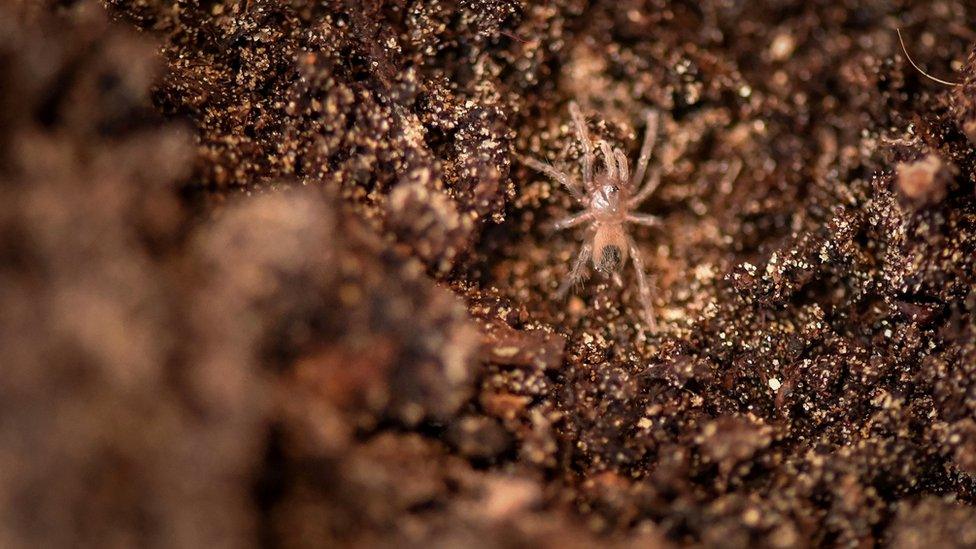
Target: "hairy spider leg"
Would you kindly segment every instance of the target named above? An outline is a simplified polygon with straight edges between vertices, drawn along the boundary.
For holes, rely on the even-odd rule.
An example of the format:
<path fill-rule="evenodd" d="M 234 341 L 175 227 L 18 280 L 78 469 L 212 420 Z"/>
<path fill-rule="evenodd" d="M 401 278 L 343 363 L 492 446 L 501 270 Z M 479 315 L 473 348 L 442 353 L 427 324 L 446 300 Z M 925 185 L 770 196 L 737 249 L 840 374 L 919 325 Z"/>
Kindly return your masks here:
<path fill-rule="evenodd" d="M 660 183 L 661 175 L 659 169 L 652 169 L 645 185 L 628 203 L 628 207 L 635 208 L 641 204 L 652 195 Z"/>
<path fill-rule="evenodd" d="M 588 134 L 585 118 L 583 116 L 577 103 L 574 101 L 569 104 L 570 113 L 573 120 L 578 139 L 583 149 L 583 155 L 582 159 L 583 169 L 584 188 L 588 190 L 592 189 L 593 185 L 593 166 L 594 156 L 592 144 Z"/>
<path fill-rule="evenodd" d="M 570 289 L 584 281 L 588 275 L 587 264 L 592 256 L 592 248 L 591 235 L 587 235 L 587 240 L 581 247 L 578 255 L 569 273 L 557 291 L 557 297 L 560 299 L 564 298 Z"/>
<path fill-rule="evenodd" d="M 661 226 L 661 221 L 659 217 L 648 214 L 636 213 L 634 214 L 628 214 L 626 218 L 627 222 L 639 225 L 652 227 Z"/>
<path fill-rule="evenodd" d="M 644 263 L 639 251 L 634 240 L 628 236 L 628 244 L 637 279 L 640 299 L 643 309 L 645 320 L 652 330 L 656 330 L 657 326 L 653 311 L 651 292 L 646 276 Z"/>
<path fill-rule="evenodd" d="M 657 111 L 652 110 L 647 113 L 644 139 L 635 169 L 630 187 L 636 191 L 643 182 L 655 144 L 658 131 L 659 117 Z"/>
<path fill-rule="evenodd" d="M 617 147 L 614 151 L 618 167 L 619 179 L 623 186 L 629 185 L 629 171 L 628 162 L 625 153 Z"/>
<path fill-rule="evenodd" d="M 568 175 L 545 162 L 540 161 L 530 157 L 520 157 L 521 161 L 527 166 L 550 177 L 558 183 L 564 186 L 577 201 L 584 202 L 584 196 L 581 190 L 572 180 Z"/>
<path fill-rule="evenodd" d="M 594 216 L 590 211 L 582 211 L 558 220 L 554 222 L 552 226 L 554 230 L 562 230 L 574 227 L 592 220 Z"/>
<path fill-rule="evenodd" d="M 605 141 L 601 140 L 599 144 L 603 155 L 605 168 L 607 173 L 607 177 L 613 182 L 617 182 L 617 176 L 616 161 L 610 145 Z"/>

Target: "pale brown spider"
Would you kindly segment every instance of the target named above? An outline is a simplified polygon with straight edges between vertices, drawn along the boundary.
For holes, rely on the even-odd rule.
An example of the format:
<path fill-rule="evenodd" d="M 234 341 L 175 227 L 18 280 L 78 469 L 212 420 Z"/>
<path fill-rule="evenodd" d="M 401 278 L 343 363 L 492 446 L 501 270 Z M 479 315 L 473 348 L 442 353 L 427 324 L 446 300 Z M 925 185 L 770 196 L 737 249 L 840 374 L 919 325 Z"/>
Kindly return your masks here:
<path fill-rule="evenodd" d="M 613 150 L 605 140 L 599 142 L 604 162 L 604 172 L 594 174 L 594 149 L 587 130 L 586 122 L 577 104 L 573 101 L 569 106 L 577 137 L 582 146 L 582 187 L 568 175 L 544 162 L 526 157 L 521 159 L 527 166 L 544 174 L 566 187 L 573 197 L 583 206 L 584 210 L 554 223 L 554 229 L 561 230 L 588 223 L 585 240 L 567 278 L 558 290 L 558 296 L 562 299 L 570 288 L 584 281 L 588 275 L 587 262 L 592 259 L 593 267 L 607 277 L 611 277 L 618 286 L 622 286 L 620 273 L 629 255 L 633 262 L 645 319 L 652 329 L 656 329 L 651 292 L 638 248 L 626 229 L 627 224 L 657 226 L 661 221 L 655 216 L 633 212 L 637 207 L 653 194 L 660 181 L 660 172 L 654 169 L 644 183 L 658 128 L 658 116 L 655 110 L 647 114 L 645 136 L 634 172 L 631 178 L 626 155 L 618 148 Z"/>

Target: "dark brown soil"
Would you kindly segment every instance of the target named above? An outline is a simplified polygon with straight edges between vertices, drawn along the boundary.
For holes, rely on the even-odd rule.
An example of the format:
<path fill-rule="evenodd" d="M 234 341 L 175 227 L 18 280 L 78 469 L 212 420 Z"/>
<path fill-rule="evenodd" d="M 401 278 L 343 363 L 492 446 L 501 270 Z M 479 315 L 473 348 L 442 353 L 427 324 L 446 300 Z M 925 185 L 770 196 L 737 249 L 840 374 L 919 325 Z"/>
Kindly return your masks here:
<path fill-rule="evenodd" d="M 408 0 L 14 2 L 0 9 L 0 546 L 321 547 L 749 546 L 976 547 L 976 9 L 966 0 L 922 1 Z M 570 194 L 518 163 L 519 154 L 540 157 L 578 173 L 579 150 L 569 123 L 568 102 L 580 103 L 593 133 L 636 154 L 647 108 L 657 108 L 665 121 L 653 164 L 663 171 L 663 185 L 642 211 L 662 217 L 663 227 L 633 231 L 655 286 L 656 330 L 642 322 L 636 282 L 628 270 L 621 288 L 597 275 L 567 301 L 555 296 L 580 243 L 581 231 L 550 232 L 548 222 L 574 209 Z M 936 84 L 908 63 L 894 31 L 901 27 L 912 56 L 926 72 L 960 85 Z"/>

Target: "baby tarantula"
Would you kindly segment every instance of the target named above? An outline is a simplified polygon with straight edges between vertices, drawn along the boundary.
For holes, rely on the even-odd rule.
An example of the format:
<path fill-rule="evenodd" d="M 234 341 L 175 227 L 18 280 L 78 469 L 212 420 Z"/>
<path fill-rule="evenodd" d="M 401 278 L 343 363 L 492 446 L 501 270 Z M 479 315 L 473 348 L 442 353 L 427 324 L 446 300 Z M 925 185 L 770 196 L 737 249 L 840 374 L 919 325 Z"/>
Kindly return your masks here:
<path fill-rule="evenodd" d="M 594 174 L 594 156 L 593 144 L 589 137 L 585 120 L 577 104 L 573 101 L 569 106 L 577 137 L 582 146 L 582 185 L 560 170 L 533 158 L 521 159 L 527 166 L 548 176 L 565 187 L 584 209 L 554 223 L 554 227 L 557 231 L 588 223 L 585 240 L 567 278 L 557 293 L 561 299 L 571 287 L 584 281 L 588 274 L 586 263 L 591 260 L 596 270 L 613 279 L 618 286 L 622 286 L 620 273 L 629 255 L 634 264 L 645 321 L 655 330 L 656 324 L 652 309 L 651 293 L 638 248 L 626 229 L 627 224 L 655 226 L 661 222 L 654 216 L 633 211 L 652 194 L 660 182 L 660 171 L 654 170 L 644 183 L 658 128 L 658 116 L 655 110 L 647 114 L 645 136 L 634 172 L 631 178 L 626 155 L 618 148 L 612 150 L 609 144 L 602 140 L 598 143 L 603 156 L 604 172 Z"/>

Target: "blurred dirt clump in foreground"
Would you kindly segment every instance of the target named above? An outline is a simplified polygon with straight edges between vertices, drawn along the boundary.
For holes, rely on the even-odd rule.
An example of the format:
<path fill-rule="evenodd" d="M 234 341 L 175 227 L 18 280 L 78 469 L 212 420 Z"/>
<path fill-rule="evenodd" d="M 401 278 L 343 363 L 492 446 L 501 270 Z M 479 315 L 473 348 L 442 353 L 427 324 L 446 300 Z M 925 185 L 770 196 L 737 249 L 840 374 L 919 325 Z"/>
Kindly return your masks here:
<path fill-rule="evenodd" d="M 976 542 L 976 258 L 976 12 L 965 2 L 739 2 L 446 0 L 434 2 L 111 1 L 0 6 L 0 415 L 0 545 L 327 546 L 703 545 L 708 546 L 969 546 Z M 659 331 L 642 326 L 632 273 L 621 288 L 597 276 L 566 301 L 554 295 L 577 249 L 580 232 L 550 233 L 548 223 L 574 209 L 568 193 L 520 165 L 518 155 L 535 156 L 580 173 L 566 104 L 579 102 L 595 135 L 635 152 L 647 108 L 659 109 L 664 121 L 654 162 L 664 181 L 643 211 L 662 217 L 662 228 L 633 230 L 654 282 Z M 923 68 L 960 86 L 939 86 L 913 68 L 899 49 L 896 26 Z"/>

